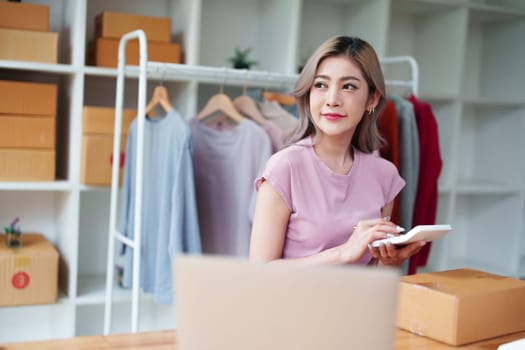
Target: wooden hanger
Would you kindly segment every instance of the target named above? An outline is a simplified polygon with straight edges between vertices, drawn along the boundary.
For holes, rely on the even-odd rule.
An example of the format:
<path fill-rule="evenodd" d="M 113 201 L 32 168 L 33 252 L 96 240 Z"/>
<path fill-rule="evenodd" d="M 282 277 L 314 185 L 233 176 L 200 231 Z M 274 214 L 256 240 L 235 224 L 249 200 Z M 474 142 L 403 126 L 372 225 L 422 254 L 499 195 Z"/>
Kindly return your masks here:
<path fill-rule="evenodd" d="M 267 122 L 263 115 L 262 115 L 253 98 L 247 95 L 241 95 L 237 97 L 233 100 L 234 106 L 243 114 L 250 118 L 256 122 L 261 125 Z"/>
<path fill-rule="evenodd" d="M 168 97 L 167 89 L 162 85 L 158 85 L 160 86 L 155 87 L 152 97 L 150 101 L 146 107 L 145 112 L 146 115 L 150 116 L 154 115 L 154 110 L 156 106 L 160 104 L 167 114 L 173 107 Z"/>
<path fill-rule="evenodd" d="M 217 112 L 222 112 L 226 116 L 237 123 L 241 123 L 244 118 L 239 112 L 234 105 L 232 101 L 228 96 L 223 93 L 219 93 L 212 96 L 208 101 L 204 108 L 197 114 L 196 119 L 201 121 L 208 117 Z"/>
<path fill-rule="evenodd" d="M 296 101 L 294 96 L 289 94 L 273 92 L 266 91 L 262 93 L 263 98 L 268 101 L 275 101 L 282 105 L 285 105 L 290 106 L 295 105 Z"/>
<path fill-rule="evenodd" d="M 248 117 L 253 120 L 260 125 L 266 124 L 266 120 L 261 113 L 254 99 L 247 95 L 247 89 L 251 79 L 251 72 L 249 69 L 247 73 L 247 78 L 243 85 L 242 94 L 234 99 L 233 103 L 237 110 L 238 110 L 244 115 Z"/>

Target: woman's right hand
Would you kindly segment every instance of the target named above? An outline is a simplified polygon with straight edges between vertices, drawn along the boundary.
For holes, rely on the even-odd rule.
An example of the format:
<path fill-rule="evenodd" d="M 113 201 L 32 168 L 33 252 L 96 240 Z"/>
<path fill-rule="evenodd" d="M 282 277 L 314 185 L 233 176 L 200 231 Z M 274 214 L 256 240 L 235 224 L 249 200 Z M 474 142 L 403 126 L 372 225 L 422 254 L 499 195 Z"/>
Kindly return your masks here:
<path fill-rule="evenodd" d="M 344 244 L 340 246 L 342 259 L 347 263 L 353 263 L 359 261 L 369 249 L 369 244 L 376 240 L 399 235 L 398 226 L 387 218 L 380 218 L 376 219 L 366 220 L 361 221 L 355 226 L 353 231 L 348 240 Z"/>

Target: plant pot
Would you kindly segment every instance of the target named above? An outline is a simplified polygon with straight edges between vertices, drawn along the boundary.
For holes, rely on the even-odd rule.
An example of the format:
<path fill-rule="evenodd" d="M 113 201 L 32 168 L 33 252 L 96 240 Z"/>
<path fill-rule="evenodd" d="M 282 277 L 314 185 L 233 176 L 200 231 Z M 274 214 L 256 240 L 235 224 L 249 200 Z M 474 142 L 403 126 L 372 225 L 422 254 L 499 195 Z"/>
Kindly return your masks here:
<path fill-rule="evenodd" d="M 250 69 L 250 65 L 241 63 L 237 64 L 235 64 L 234 63 L 233 68 L 238 69 Z"/>
<path fill-rule="evenodd" d="M 18 248 L 22 246 L 21 233 L 6 233 L 6 243 L 7 247 L 12 248 Z"/>

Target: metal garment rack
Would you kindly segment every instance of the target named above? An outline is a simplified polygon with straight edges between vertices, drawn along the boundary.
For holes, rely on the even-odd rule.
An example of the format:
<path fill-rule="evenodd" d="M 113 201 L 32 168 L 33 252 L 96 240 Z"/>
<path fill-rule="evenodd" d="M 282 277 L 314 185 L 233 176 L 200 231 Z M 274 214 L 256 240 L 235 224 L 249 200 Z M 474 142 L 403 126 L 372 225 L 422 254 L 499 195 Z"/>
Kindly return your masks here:
<path fill-rule="evenodd" d="M 408 87 L 413 95 L 417 97 L 419 96 L 419 67 L 417 62 L 414 57 L 410 56 L 394 56 L 390 57 L 386 57 L 381 59 L 380 60 L 381 65 L 391 64 L 408 63 L 410 68 L 410 72 L 411 78 L 408 80 L 386 80 L 385 83 L 388 86 L 393 86 Z"/>
<path fill-rule="evenodd" d="M 119 43 L 115 111 L 115 120 L 113 154 L 120 154 L 125 76 L 138 76 L 138 111 L 144 111 L 146 106 L 146 91 L 148 75 L 152 77 L 160 74 L 163 79 L 234 85 L 245 85 L 249 82 L 251 86 L 278 88 L 286 88 L 294 85 L 298 76 L 264 71 L 254 71 L 191 65 L 156 62 L 148 62 L 146 35 L 143 30 L 136 30 L 122 36 Z M 114 283 L 115 241 L 117 240 L 133 250 L 132 300 L 131 305 L 131 333 L 137 333 L 139 324 L 139 308 L 141 244 L 141 226 L 142 192 L 143 174 L 141 170 L 143 166 L 144 129 L 145 115 L 143 118 L 139 112 L 137 123 L 137 141 L 136 166 L 134 170 L 136 174 L 136 194 L 134 210 L 134 238 L 130 239 L 117 230 L 117 212 L 119 177 L 119 162 L 113 162 L 112 171 L 108 251 L 104 319 L 104 335 L 108 335 L 111 331 L 112 315 L 112 298 Z M 411 66 L 412 74 L 411 80 L 387 80 L 386 85 L 409 87 L 415 96 L 418 91 L 418 70 L 417 63 L 412 57 L 406 56 L 384 58 L 380 61 L 383 64 L 408 62 Z M 138 68 L 126 66 L 125 53 L 127 42 L 138 38 L 140 60 Z"/>

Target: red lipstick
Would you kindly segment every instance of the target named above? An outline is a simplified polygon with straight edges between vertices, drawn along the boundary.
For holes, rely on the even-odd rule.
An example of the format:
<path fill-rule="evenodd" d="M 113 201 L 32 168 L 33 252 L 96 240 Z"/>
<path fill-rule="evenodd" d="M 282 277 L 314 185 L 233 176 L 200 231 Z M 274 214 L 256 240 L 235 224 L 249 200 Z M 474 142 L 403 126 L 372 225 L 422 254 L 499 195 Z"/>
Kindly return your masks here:
<path fill-rule="evenodd" d="M 336 120 L 340 119 L 344 117 L 345 116 L 340 114 L 334 113 L 325 113 L 321 115 L 326 119 L 331 120 Z"/>

